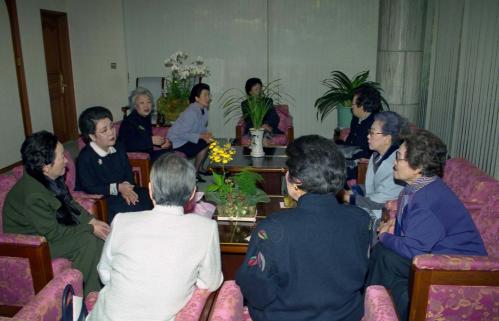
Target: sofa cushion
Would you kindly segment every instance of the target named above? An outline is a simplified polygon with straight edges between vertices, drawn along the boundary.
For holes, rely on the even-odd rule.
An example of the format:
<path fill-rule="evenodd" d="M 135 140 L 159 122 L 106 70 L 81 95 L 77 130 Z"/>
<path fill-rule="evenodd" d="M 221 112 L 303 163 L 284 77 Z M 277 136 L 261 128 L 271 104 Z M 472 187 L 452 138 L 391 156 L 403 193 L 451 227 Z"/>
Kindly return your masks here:
<path fill-rule="evenodd" d="M 428 298 L 428 303 L 426 314 L 426 320 L 496 320 L 498 313 L 498 309 L 497 304 L 499 296 L 499 288 L 495 287 L 481 286 L 466 286 L 444 285 L 431 285 Z"/>

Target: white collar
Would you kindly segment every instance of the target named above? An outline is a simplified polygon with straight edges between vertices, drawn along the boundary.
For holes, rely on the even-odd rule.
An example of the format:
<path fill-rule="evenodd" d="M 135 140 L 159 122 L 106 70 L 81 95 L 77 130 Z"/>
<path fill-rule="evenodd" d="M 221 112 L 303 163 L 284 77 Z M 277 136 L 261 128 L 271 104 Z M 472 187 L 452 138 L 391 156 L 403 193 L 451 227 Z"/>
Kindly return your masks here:
<path fill-rule="evenodd" d="M 184 214 L 184 207 L 182 206 L 164 205 L 160 205 L 156 204 L 153 209 L 153 212 L 159 212 L 168 214 L 173 215 L 180 216 Z"/>
<path fill-rule="evenodd" d="M 92 142 L 94 141 L 90 142 L 90 145 L 95 152 L 101 157 L 105 157 L 110 154 L 112 154 L 116 152 L 116 149 L 112 146 L 109 147 L 107 152 L 100 147 L 94 142 Z"/>

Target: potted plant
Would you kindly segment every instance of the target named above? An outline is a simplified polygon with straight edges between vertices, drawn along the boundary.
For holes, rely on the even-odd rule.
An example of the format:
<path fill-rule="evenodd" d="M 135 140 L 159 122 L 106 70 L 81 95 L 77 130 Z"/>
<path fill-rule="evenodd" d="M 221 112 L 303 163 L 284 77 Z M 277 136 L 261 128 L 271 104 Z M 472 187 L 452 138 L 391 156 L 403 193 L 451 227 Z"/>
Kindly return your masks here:
<path fill-rule="evenodd" d="M 244 170 L 230 177 L 226 177 L 225 165 L 232 160 L 236 152 L 229 143 L 221 145 L 215 140 L 210 143 L 210 159 L 212 163 L 220 165 L 222 173 L 213 172 L 213 184 L 209 185 L 205 194 L 207 200 L 213 202 L 217 205 L 217 219 L 222 220 L 251 221 L 256 221 L 256 204 L 262 202 L 270 202 L 269 197 L 260 189 L 256 187 L 257 182 L 262 181 L 262 177 L 257 173 L 248 170 Z"/>
<path fill-rule="evenodd" d="M 323 79 L 322 84 L 328 88 L 328 89 L 324 95 L 315 101 L 315 107 L 317 110 L 317 118 L 321 117 L 321 121 L 331 112 L 336 109 L 338 110 L 338 127 L 343 128 L 350 126 L 352 115 L 351 110 L 354 91 L 361 86 L 369 86 L 375 88 L 381 92 L 380 84 L 376 82 L 367 80 L 370 71 L 366 71 L 356 74 L 351 80 L 347 75 L 340 71 L 332 71 L 329 78 Z M 388 104 L 385 98 L 381 95 L 382 104 L 388 107 Z"/>
<path fill-rule="evenodd" d="M 281 98 L 281 94 L 279 91 L 279 80 L 274 80 L 263 86 L 261 92 L 260 96 L 252 96 L 240 89 L 234 88 L 229 89 L 222 94 L 220 98 L 224 112 L 224 118 L 226 118 L 226 123 L 230 120 L 234 118 L 238 119 L 242 116 L 246 118 L 249 117 L 253 124 L 253 128 L 250 128 L 251 142 L 251 157 L 262 157 L 265 155 L 263 149 L 263 141 L 264 131 L 262 127 L 264 119 L 270 108 L 272 108 L 269 97 L 274 101 L 279 101 Z M 242 102 L 247 100 L 249 108 L 247 110 L 247 114 L 243 114 L 241 107 Z"/>
<path fill-rule="evenodd" d="M 164 120 L 171 123 L 177 119 L 181 112 L 183 112 L 189 104 L 189 96 L 192 88 L 196 82 L 201 82 L 202 77 L 206 76 L 210 73 L 205 65 L 202 57 L 197 57 L 195 61 L 188 65 L 183 64 L 189 56 L 186 52 L 178 51 L 165 60 L 165 66 L 170 68 L 171 76 L 167 80 L 165 95 L 159 98 L 157 104 L 158 113 L 162 115 Z"/>

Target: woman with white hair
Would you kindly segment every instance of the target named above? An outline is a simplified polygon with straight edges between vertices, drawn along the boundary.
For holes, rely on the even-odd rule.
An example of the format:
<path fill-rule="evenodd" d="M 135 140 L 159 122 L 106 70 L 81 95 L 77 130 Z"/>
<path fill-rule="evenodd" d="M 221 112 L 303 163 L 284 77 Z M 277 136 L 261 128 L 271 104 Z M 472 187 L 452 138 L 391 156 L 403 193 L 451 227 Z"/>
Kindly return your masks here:
<path fill-rule="evenodd" d="M 154 203 L 154 210 L 131 214 L 123 213 L 115 217 L 97 269 L 104 287 L 100 292 L 98 300 L 87 320 L 94 321 L 110 321 L 139 320 L 158 321 L 173 320 L 175 316 L 189 300 L 195 287 L 215 291 L 223 281 L 220 257 L 219 236 L 216 221 L 194 214 L 184 215 L 183 205 L 193 198 L 196 190 L 195 179 L 196 175 L 194 167 L 189 161 L 174 154 L 162 155 L 153 165 L 149 189 Z"/>
<path fill-rule="evenodd" d="M 127 152 L 144 152 L 148 153 L 153 161 L 165 153 L 170 149 L 171 145 L 169 140 L 161 136 L 153 135 L 151 121 L 151 113 L 153 109 L 153 97 L 151 92 L 147 89 L 138 86 L 131 94 L 129 98 L 130 105 L 132 112 L 122 121 L 119 132 L 119 139 L 124 145 Z M 158 150 L 154 150 L 155 146 L 161 148 Z"/>

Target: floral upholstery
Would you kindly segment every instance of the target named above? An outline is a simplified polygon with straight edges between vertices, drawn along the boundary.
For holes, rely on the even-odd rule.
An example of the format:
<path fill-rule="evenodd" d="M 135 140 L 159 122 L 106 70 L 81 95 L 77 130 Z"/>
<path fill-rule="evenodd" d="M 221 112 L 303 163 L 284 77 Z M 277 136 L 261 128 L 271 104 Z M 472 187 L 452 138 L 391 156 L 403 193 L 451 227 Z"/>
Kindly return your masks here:
<path fill-rule="evenodd" d="M 495 287 L 481 286 L 465 286 L 443 285 L 430 285 L 429 302 L 426 313 L 426 321 L 451 320 L 499 320 L 499 288 Z"/>
<path fill-rule="evenodd" d="M 378 285 L 374 285 L 367 287 L 364 300 L 364 315 L 361 321 L 394 321 L 399 320 L 397 314 L 395 310 L 394 305 L 390 296 L 386 289 L 382 286 Z"/>
<path fill-rule="evenodd" d="M 0 256 L 0 305 L 23 306 L 29 302 L 29 300 L 33 298 L 35 294 L 34 292 L 32 275 L 28 259 L 26 258 Z"/>
<path fill-rule="evenodd" d="M 93 308 L 98 298 L 99 292 L 93 291 L 95 292 L 90 292 L 86 297 L 84 302 L 88 312 L 92 311 Z"/>
<path fill-rule="evenodd" d="M 211 320 L 222 321 L 238 321 L 243 319 L 243 297 L 239 287 L 233 280 L 224 282 L 220 290 L 213 307 L 212 312 Z"/>
<path fill-rule="evenodd" d="M 242 321 L 252 321 L 251 317 L 249 313 L 248 307 L 246 306 L 243 307 L 243 312 Z"/>
<path fill-rule="evenodd" d="M 197 321 L 200 317 L 205 305 L 208 298 L 211 292 L 205 289 L 198 289 L 196 288 L 191 298 L 187 303 L 177 314 L 175 318 L 176 321 Z"/>
<path fill-rule="evenodd" d="M 68 269 L 58 275 L 53 279 L 16 314 L 12 320 L 19 321 L 39 321 L 60 320 L 62 316 L 61 311 L 62 294 L 65 286 L 68 284 L 72 285 L 75 291 L 75 295 L 79 296 L 83 296 L 83 279 L 80 271 L 73 269 Z"/>
<path fill-rule="evenodd" d="M 0 256 L 0 304 L 16 306 L 22 306 L 29 302 L 34 296 L 33 280 L 29 263 L 27 258 L 4 256 Z M 23 166 L 17 166 L 9 173 L 0 175 L 0 246 L 5 245 L 16 245 L 39 246 L 47 240 L 42 236 L 13 234 L 3 234 L 3 204 L 8 193 L 18 180 L 23 174 Z M 52 260 L 53 275 L 59 275 L 64 271 L 71 267 L 71 262 L 66 259 L 59 258 Z"/>
<path fill-rule="evenodd" d="M 275 109 L 280 119 L 279 121 L 278 128 L 285 134 L 273 135 L 270 142 L 273 145 L 281 145 L 285 146 L 289 143 L 286 134 L 288 131 L 288 129 L 293 127 L 291 114 L 289 112 L 289 107 L 286 105 L 275 105 Z M 250 145 L 250 139 L 248 135 L 241 136 L 241 145 Z M 245 129 L 245 125 L 244 118 L 238 121 L 237 127 L 241 126 Z"/>
<path fill-rule="evenodd" d="M 495 257 L 455 255 L 422 254 L 415 257 L 413 261 L 413 265 L 420 269 L 439 270 L 453 270 L 457 271 L 462 270 L 487 271 L 499 271 L 499 258 Z"/>
<path fill-rule="evenodd" d="M 205 289 L 200 289 L 196 288 L 193 293 L 191 299 L 187 303 L 177 314 L 175 318 L 176 321 L 198 321 L 202 313 L 207 300 L 211 292 Z M 92 310 L 98 298 L 99 292 L 90 292 L 85 299 L 85 304 L 89 312 Z"/>

